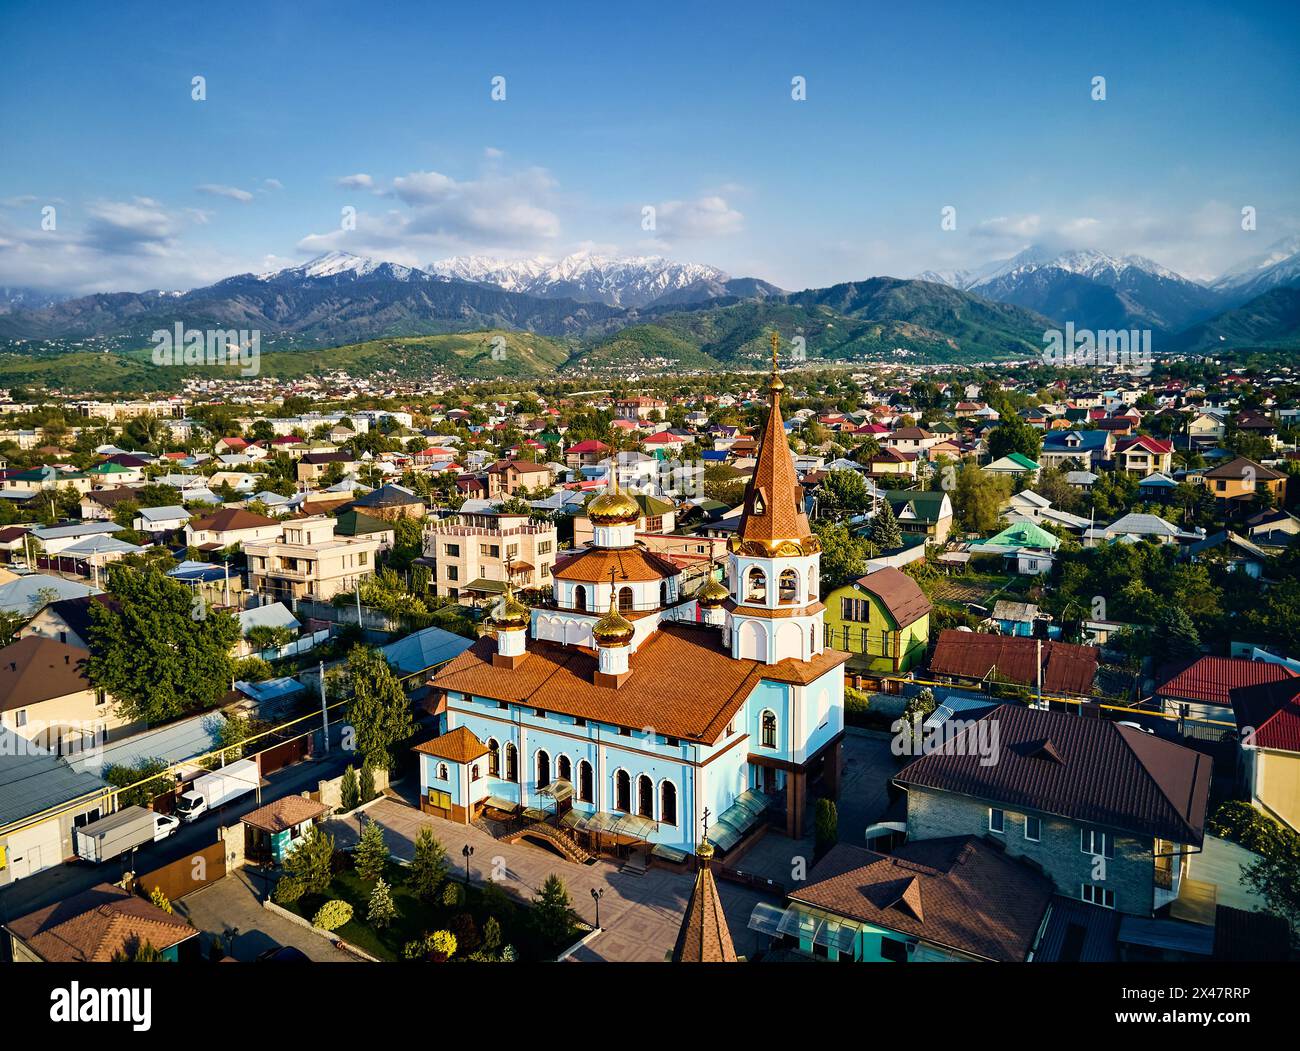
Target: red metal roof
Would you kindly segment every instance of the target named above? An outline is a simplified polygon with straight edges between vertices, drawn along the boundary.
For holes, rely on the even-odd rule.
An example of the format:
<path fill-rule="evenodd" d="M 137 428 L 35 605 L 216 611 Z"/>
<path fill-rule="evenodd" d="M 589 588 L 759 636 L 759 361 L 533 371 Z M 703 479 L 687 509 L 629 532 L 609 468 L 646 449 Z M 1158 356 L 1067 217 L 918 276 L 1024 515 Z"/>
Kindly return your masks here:
<path fill-rule="evenodd" d="M 929 666 L 935 674 L 982 680 L 992 672 L 994 681 L 1017 683 L 1033 687 L 1037 682 L 1037 639 L 974 633 L 948 629 L 941 632 Z M 1089 693 L 1096 673 L 1099 651 L 1094 647 L 1047 641 L 1042 641 L 1043 689 L 1048 692 Z"/>
<path fill-rule="evenodd" d="M 1293 677 L 1231 690 L 1231 698 L 1239 729 L 1243 736 L 1243 743 L 1263 748 L 1300 753 L 1300 677 Z"/>
<path fill-rule="evenodd" d="M 1205 656 L 1191 662 L 1164 668 L 1156 677 L 1162 683 L 1154 690 L 1157 696 L 1184 700 L 1208 702 L 1226 707 L 1231 707 L 1230 690 L 1294 677 L 1294 673 L 1282 665 L 1245 659 Z"/>

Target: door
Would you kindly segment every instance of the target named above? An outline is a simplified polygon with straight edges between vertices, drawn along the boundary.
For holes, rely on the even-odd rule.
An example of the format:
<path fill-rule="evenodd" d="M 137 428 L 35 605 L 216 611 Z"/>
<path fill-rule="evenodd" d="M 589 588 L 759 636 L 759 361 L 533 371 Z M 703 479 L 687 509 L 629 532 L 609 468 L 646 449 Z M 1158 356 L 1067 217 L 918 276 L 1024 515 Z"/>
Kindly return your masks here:
<path fill-rule="evenodd" d="M 62 863 L 61 839 L 58 821 L 48 821 L 36 826 L 9 835 L 7 852 L 13 881 Z"/>

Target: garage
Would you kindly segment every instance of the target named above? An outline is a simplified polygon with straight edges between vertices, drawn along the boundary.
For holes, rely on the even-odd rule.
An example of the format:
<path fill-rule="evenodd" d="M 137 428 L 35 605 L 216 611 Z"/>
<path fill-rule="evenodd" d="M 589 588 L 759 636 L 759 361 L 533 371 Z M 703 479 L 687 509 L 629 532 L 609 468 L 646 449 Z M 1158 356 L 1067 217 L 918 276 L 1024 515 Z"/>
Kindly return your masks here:
<path fill-rule="evenodd" d="M 11 880 L 16 880 L 62 863 L 63 857 L 59 821 L 47 820 L 35 826 L 12 833 L 8 836 L 6 851 Z"/>

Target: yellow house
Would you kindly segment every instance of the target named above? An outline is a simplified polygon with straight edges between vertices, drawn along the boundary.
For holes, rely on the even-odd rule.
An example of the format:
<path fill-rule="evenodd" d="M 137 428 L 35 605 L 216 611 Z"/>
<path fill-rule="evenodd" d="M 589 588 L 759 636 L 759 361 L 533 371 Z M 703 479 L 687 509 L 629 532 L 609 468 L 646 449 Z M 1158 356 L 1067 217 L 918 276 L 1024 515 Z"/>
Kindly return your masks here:
<path fill-rule="evenodd" d="M 1253 805 L 1296 831 L 1300 831 L 1300 677 L 1293 677 L 1234 689 L 1229 693 L 1240 733 L 1238 773 Z"/>
<path fill-rule="evenodd" d="M 827 645 L 857 655 L 849 664 L 882 675 L 903 673 L 924 661 L 928 643 L 930 602 L 914 579 L 896 568 L 885 567 L 832 591 L 826 600 L 825 627 Z"/>

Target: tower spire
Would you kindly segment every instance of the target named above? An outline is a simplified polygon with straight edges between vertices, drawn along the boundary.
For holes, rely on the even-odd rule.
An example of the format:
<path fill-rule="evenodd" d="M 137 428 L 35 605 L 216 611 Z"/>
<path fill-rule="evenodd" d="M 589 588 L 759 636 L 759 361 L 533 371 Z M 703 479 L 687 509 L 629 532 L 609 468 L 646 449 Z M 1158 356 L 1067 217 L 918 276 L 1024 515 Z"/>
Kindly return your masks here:
<path fill-rule="evenodd" d="M 779 391 L 784 388 L 784 384 L 779 375 L 779 357 L 780 335 L 774 328 L 770 334 L 770 340 L 772 356 L 772 363 L 771 378 L 769 382 L 769 389 L 773 394 L 774 399 Z"/>

